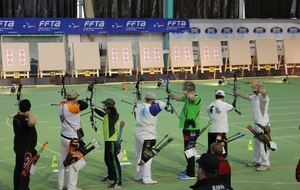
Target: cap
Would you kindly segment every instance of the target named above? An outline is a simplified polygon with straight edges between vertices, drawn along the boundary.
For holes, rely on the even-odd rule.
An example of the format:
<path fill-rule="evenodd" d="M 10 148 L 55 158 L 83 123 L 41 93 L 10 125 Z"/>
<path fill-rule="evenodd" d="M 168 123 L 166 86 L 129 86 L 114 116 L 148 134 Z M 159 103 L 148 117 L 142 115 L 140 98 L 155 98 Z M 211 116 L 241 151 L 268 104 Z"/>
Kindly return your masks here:
<path fill-rule="evenodd" d="M 197 160 L 196 161 L 202 169 L 210 173 L 217 173 L 219 169 L 219 166 L 220 162 L 216 155 L 209 153 L 205 153 L 203 154 L 202 154 L 200 158 Z"/>
<path fill-rule="evenodd" d="M 222 90 L 217 90 L 216 93 L 216 95 L 225 96 L 225 92 Z"/>
<path fill-rule="evenodd" d="M 107 106 L 114 106 L 115 104 L 115 103 L 114 99 L 110 98 L 107 98 L 107 99 L 101 102 L 101 103 L 106 105 Z"/>
<path fill-rule="evenodd" d="M 79 96 L 75 90 L 72 90 L 67 93 L 67 98 L 77 98 Z"/>
<path fill-rule="evenodd" d="M 148 100 L 155 100 L 156 96 L 154 92 L 147 92 L 145 96 L 145 99 Z"/>

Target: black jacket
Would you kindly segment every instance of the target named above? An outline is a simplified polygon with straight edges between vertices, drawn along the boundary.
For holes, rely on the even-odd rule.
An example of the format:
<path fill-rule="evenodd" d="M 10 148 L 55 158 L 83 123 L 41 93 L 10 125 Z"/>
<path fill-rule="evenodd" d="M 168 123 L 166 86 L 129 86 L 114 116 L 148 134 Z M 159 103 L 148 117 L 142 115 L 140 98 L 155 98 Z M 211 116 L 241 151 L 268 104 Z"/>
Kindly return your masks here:
<path fill-rule="evenodd" d="M 221 181 L 217 175 L 216 177 L 212 177 L 206 178 L 196 182 L 193 186 L 189 186 L 194 190 L 216 190 L 214 189 L 223 190 L 233 190 L 232 188 Z"/>

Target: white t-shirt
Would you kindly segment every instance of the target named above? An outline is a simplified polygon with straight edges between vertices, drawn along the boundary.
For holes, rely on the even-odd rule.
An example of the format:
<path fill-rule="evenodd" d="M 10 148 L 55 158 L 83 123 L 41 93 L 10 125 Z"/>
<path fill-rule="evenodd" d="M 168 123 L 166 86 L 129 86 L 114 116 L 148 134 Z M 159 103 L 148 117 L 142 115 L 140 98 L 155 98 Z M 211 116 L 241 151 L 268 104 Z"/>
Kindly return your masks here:
<path fill-rule="evenodd" d="M 228 124 L 228 119 L 227 115 L 228 111 L 232 110 L 233 108 L 233 106 L 232 105 L 228 103 L 218 99 L 213 102 L 208 106 L 207 111 L 211 124 L 207 131 L 210 133 L 226 133 L 229 131 Z"/>
<path fill-rule="evenodd" d="M 60 111 L 59 111 L 61 123 L 61 134 L 69 138 L 78 138 L 77 132 L 76 132 L 80 127 L 81 129 L 80 114 L 80 109 L 78 104 L 74 105 L 66 104 L 62 104 L 60 107 Z"/>
<path fill-rule="evenodd" d="M 156 100 L 156 104 L 152 105 L 151 105 L 147 103 L 137 103 L 136 114 L 136 122 L 134 131 L 136 135 L 147 140 L 156 139 L 157 133 L 157 123 L 158 119 L 157 114 L 165 108 L 166 104 L 162 101 Z"/>
<path fill-rule="evenodd" d="M 252 102 L 252 115 L 255 123 L 257 123 L 263 126 L 270 125 L 269 120 L 268 110 L 269 104 L 269 97 L 268 95 L 266 96 L 265 97 L 260 94 L 258 95 L 253 95 L 249 96 L 249 97 Z M 259 131 L 262 131 L 260 130 L 262 129 L 258 128 Z"/>

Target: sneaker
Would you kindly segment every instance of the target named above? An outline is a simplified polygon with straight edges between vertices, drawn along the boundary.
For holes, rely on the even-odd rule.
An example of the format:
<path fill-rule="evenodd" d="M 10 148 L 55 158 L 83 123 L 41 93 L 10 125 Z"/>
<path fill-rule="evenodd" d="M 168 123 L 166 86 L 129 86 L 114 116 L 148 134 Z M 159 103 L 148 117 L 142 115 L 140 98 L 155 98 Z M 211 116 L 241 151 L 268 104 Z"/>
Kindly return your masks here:
<path fill-rule="evenodd" d="M 179 179 L 195 179 L 195 177 L 192 177 L 185 174 L 186 175 L 183 175 L 179 176 Z"/>
<path fill-rule="evenodd" d="M 67 187 L 59 187 L 58 190 L 67 190 Z"/>
<path fill-rule="evenodd" d="M 186 171 L 180 171 L 179 174 L 179 176 L 186 175 Z"/>
<path fill-rule="evenodd" d="M 111 189 L 122 188 L 122 185 L 118 184 L 112 184 L 107 188 Z"/>
<path fill-rule="evenodd" d="M 261 163 L 252 162 L 250 163 L 249 163 L 245 166 L 252 167 L 257 167 L 261 166 Z"/>
<path fill-rule="evenodd" d="M 105 178 L 100 181 L 106 183 L 112 181 L 115 181 L 111 179 L 110 179 L 107 177 L 105 177 Z"/>
<path fill-rule="evenodd" d="M 158 182 L 154 180 L 149 180 L 151 181 L 144 181 L 142 182 L 146 185 L 153 184 L 157 184 Z"/>
<path fill-rule="evenodd" d="M 269 166 L 266 166 L 262 165 L 258 167 L 257 166 L 256 171 L 266 171 L 270 169 Z"/>

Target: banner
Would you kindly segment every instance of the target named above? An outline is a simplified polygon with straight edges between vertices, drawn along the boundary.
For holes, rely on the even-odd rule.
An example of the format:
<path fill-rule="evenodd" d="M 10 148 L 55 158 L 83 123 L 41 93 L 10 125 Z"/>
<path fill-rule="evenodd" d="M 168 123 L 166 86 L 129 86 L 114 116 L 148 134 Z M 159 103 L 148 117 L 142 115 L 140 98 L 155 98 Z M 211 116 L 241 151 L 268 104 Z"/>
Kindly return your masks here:
<path fill-rule="evenodd" d="M 176 32 L 189 32 L 190 28 L 189 21 L 188 19 L 166 19 L 154 18 L 150 19 L 136 18 L 121 18 L 117 19 L 111 18 L 91 18 L 87 19 L 67 18 L 0 18 L 0 34 L 99 34 L 108 33 L 112 34 L 121 33 L 153 33 L 157 32 L 161 33 Z"/>
<path fill-rule="evenodd" d="M 300 27 L 299 23 L 293 22 L 290 19 L 285 22 L 281 20 L 275 22 L 272 20 L 252 19 L 254 20 L 239 20 L 235 21 L 227 20 L 221 21 L 223 20 L 204 20 L 200 22 L 200 20 L 190 20 L 190 27 L 191 27 L 189 32 L 174 32 L 170 33 L 170 40 L 189 40 L 193 41 L 204 40 L 218 40 L 222 41 L 235 40 L 244 40 L 267 39 L 278 39 L 276 40 L 295 38 L 300 38 Z"/>

